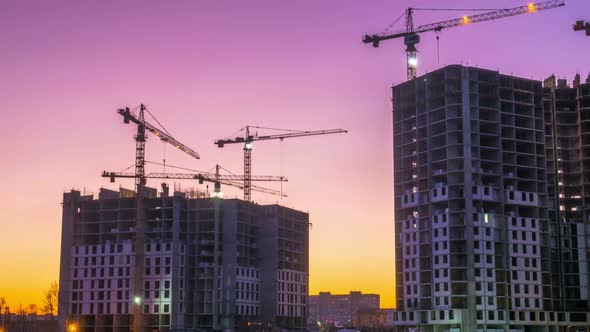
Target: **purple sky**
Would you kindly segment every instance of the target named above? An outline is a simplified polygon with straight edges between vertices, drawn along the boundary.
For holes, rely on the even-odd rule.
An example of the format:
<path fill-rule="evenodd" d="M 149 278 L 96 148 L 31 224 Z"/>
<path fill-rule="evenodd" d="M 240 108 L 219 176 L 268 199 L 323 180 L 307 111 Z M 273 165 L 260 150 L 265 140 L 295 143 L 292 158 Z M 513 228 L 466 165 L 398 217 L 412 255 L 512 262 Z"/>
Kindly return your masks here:
<path fill-rule="evenodd" d="M 309 212 L 313 228 L 311 232 L 311 291 L 346 292 L 351 289 L 382 293 L 383 305 L 393 306 L 392 140 L 390 86 L 405 80 L 405 54 L 402 40 L 385 41 L 378 50 L 361 43 L 362 34 L 380 32 L 408 7 L 441 7 L 444 1 L 335 1 L 6 1 L 0 2 L 0 133 L 0 182 L 5 187 L 0 194 L 0 252 L 5 253 L 0 263 L 0 293 L 13 305 L 38 301 L 44 288 L 58 278 L 61 193 L 72 188 L 96 192 L 101 187 L 133 186 L 129 181 L 112 185 L 98 176 L 102 170 L 120 170 L 134 163 L 133 127 L 123 124 L 115 109 L 144 102 L 174 136 L 200 153 L 203 160 L 195 161 L 150 138 L 147 148 L 147 160 L 161 161 L 165 151 L 167 163 L 209 171 L 218 162 L 235 173 L 242 172 L 242 147 L 215 148 L 213 139 L 229 136 L 245 125 L 298 129 L 346 128 L 350 134 L 256 143 L 253 154 L 253 174 L 286 175 L 290 181 L 283 186 L 289 196 L 280 203 Z M 447 64 L 464 63 L 541 80 L 553 73 L 571 80 L 577 71 L 585 76 L 590 70 L 590 38 L 570 28 L 576 19 L 590 20 L 590 0 L 567 0 L 567 6 L 544 12 L 447 30 L 440 33 L 440 64 L 437 60 L 435 33 L 424 34 L 419 46 L 419 75 Z M 445 1 L 445 8 L 501 8 L 525 5 L 526 1 Z M 461 16 L 465 13 L 419 12 L 415 13 L 415 25 Z M 276 202 L 277 198 L 254 194 L 254 199 L 261 203 Z"/>

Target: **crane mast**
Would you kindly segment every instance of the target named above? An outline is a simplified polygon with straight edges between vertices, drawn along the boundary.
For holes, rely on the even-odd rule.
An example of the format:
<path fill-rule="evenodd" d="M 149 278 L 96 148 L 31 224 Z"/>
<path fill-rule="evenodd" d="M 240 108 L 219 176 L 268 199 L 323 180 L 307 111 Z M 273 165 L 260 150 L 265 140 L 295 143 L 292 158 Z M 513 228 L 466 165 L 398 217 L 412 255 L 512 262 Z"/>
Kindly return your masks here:
<path fill-rule="evenodd" d="M 565 5 L 564 0 L 553 0 L 537 3 L 531 3 L 527 5 L 468 16 L 463 16 L 459 18 L 422 25 L 414 29 L 413 20 L 413 16 L 414 8 L 408 8 L 405 13 L 406 19 L 406 26 L 405 30 L 398 31 L 391 33 L 385 33 L 369 35 L 365 35 L 362 41 L 365 43 L 371 43 L 374 47 L 378 47 L 381 41 L 399 38 L 403 37 L 406 46 L 407 62 L 407 79 L 410 80 L 416 77 L 416 70 L 418 63 L 416 46 L 420 41 L 420 33 L 431 31 L 440 31 L 444 29 L 461 26 L 525 14 L 533 13 L 544 10 L 560 7 Z"/>
<path fill-rule="evenodd" d="M 342 129 L 331 129 L 327 130 L 305 131 L 269 128 L 254 126 L 247 126 L 241 129 L 245 133 L 243 137 L 237 137 L 234 139 L 218 139 L 213 142 L 220 148 L 224 147 L 225 144 L 244 143 L 243 153 L 244 151 L 244 184 L 243 188 L 245 201 L 251 201 L 251 193 L 252 187 L 251 183 L 252 179 L 251 171 L 252 163 L 252 141 L 273 140 L 277 139 L 282 140 L 286 138 L 290 138 L 308 136 L 323 135 L 341 133 L 347 133 L 347 131 Z M 286 131 L 286 133 L 271 135 L 258 135 L 258 133 L 251 134 L 250 128 L 258 129 L 277 130 Z"/>
<path fill-rule="evenodd" d="M 142 331 L 144 320 L 141 302 L 143 293 L 143 282 L 144 260 L 145 241 L 144 237 L 145 229 L 145 222 L 143 204 L 143 188 L 146 184 L 145 163 L 145 145 L 147 137 L 146 130 L 150 131 L 160 138 L 161 140 L 170 144 L 196 159 L 200 158 L 196 152 L 175 139 L 169 134 L 159 129 L 145 120 L 145 111 L 149 112 L 144 104 L 140 104 L 138 117 L 130 111 L 129 107 L 124 108 L 117 111 L 123 117 L 124 123 L 134 122 L 137 126 L 137 133 L 135 137 L 136 144 L 135 155 L 135 172 L 132 176 L 135 178 L 136 200 L 135 233 L 134 231 L 134 253 L 135 267 L 133 277 L 134 292 L 133 295 L 133 327 L 134 331 Z"/>
<path fill-rule="evenodd" d="M 140 104 L 140 111 L 139 116 L 137 119 L 137 134 L 135 138 L 136 142 L 136 147 L 135 170 L 136 178 L 135 182 L 137 194 L 139 198 L 140 187 L 146 184 L 145 173 L 145 144 L 146 140 L 145 129 L 145 125 L 144 112 L 145 108 L 144 104 Z M 129 110 L 127 107 L 127 113 Z"/>

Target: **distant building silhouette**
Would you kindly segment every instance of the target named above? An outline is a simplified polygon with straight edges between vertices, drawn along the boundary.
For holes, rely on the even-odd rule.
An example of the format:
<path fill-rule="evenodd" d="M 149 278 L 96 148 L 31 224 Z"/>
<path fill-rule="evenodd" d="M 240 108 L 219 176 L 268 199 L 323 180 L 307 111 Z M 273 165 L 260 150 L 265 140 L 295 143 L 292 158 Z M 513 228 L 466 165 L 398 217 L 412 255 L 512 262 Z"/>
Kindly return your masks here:
<path fill-rule="evenodd" d="M 359 309 L 379 309 L 380 305 L 380 294 L 363 294 L 359 291 L 352 291 L 348 294 L 342 294 L 334 295 L 329 292 L 320 292 L 319 295 L 309 295 L 309 304 L 308 325 L 314 326 L 319 322 L 323 324 L 327 323 L 336 326 L 344 326 L 342 327 L 352 326 L 352 314 Z"/>

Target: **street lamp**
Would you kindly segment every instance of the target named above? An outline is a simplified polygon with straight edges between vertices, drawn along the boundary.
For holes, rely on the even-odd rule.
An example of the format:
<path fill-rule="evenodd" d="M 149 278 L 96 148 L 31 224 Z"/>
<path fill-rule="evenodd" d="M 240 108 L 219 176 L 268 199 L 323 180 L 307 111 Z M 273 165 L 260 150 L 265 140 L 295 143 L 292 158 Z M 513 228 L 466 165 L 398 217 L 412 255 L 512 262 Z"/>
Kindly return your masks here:
<path fill-rule="evenodd" d="M 71 332 L 77 332 L 78 330 L 78 326 L 76 325 L 78 324 L 72 323 L 68 325 L 68 331 Z"/>
<path fill-rule="evenodd" d="M 139 296 L 134 296 L 133 301 L 133 302 L 137 305 L 141 304 L 141 297 Z"/>

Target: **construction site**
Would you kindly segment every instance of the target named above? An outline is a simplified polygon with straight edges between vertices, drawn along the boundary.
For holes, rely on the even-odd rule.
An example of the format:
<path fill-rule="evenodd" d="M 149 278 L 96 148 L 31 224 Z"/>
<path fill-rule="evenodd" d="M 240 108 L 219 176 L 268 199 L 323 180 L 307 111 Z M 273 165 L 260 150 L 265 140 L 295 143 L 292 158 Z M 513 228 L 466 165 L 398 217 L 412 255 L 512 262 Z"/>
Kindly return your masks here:
<path fill-rule="evenodd" d="M 498 71 L 460 65 L 450 65 L 417 77 L 417 47 L 422 33 L 558 8 L 566 4 L 562 1 L 548 1 L 413 27 L 413 8 L 406 10 L 406 30 L 365 36 L 363 42 L 378 47 L 381 41 L 403 37 L 407 56 L 407 82 L 392 87 L 393 112 L 396 285 L 397 304 L 393 324 L 397 331 L 445 332 L 458 331 L 590 331 L 590 269 L 588 265 L 590 254 L 590 217 L 586 174 L 590 169 L 585 160 L 589 157 L 586 119 L 590 110 L 590 72 L 584 80 L 578 73 L 570 86 L 565 79 L 547 78 L 544 82 L 503 74 Z M 579 31 L 584 25 L 577 21 L 572 30 Z"/>
<path fill-rule="evenodd" d="M 133 178 L 136 190 L 121 188 L 117 191 L 102 188 L 97 197 L 74 190 L 63 195 L 63 206 L 59 306 L 60 327 L 72 331 L 269 331 L 279 329 L 306 330 L 309 265 L 309 214 L 279 205 L 261 205 L 251 202 L 251 191 L 283 196 L 283 192 L 254 185 L 253 181 L 288 181 L 284 176 L 252 176 L 251 171 L 252 143 L 256 141 L 345 133 L 342 129 L 307 131 L 284 130 L 283 134 L 259 135 L 257 130 L 266 128 L 246 126 L 243 137 L 214 140 L 219 148 L 235 143 L 243 144 L 244 158 L 244 175 L 220 174 L 221 167 L 216 164 L 215 173 L 146 173 L 145 149 L 148 133 L 195 159 L 201 158 L 198 153 L 174 138 L 149 111 L 142 103 L 135 112 L 126 107 L 117 111 L 125 124 L 137 125 L 134 173 L 103 171 L 102 177 L 114 182 L 118 178 Z M 162 182 L 160 190 L 147 186 L 148 179 L 181 180 L 214 184 L 213 192 L 199 189 L 171 190 L 166 182 Z M 222 185 L 243 188 L 244 199 L 223 199 Z M 146 114 L 152 115 L 157 127 L 146 120 Z"/>
<path fill-rule="evenodd" d="M 393 173 L 395 264 L 395 322 L 385 330 L 404 332 L 590 332 L 590 163 L 590 77 L 577 76 L 570 84 L 553 76 L 543 82 L 471 66 L 450 65 L 419 75 L 418 48 L 421 34 L 553 9 L 565 6 L 564 0 L 555 0 L 481 13 L 414 27 L 414 12 L 422 10 L 460 10 L 409 8 L 382 33 L 364 35 L 361 42 L 377 47 L 387 40 L 404 39 L 407 81 L 393 86 Z M 134 127 L 134 164 L 121 171 L 105 170 L 96 176 L 109 183 L 121 182 L 118 190 L 101 188 L 97 196 L 73 189 L 63 194 L 59 275 L 59 331 L 115 332 L 278 331 L 330 331 L 309 316 L 310 213 L 278 204 L 256 204 L 252 194 L 286 196 L 281 187 L 288 177 L 252 174 L 253 146 L 266 141 L 348 133 L 346 129 L 298 130 L 248 125 L 240 129 L 240 136 L 220 138 L 209 142 L 220 148 L 236 145 L 243 149 L 243 174 L 235 174 L 218 164 L 208 172 L 145 160 L 149 141 L 160 141 L 195 161 L 201 155 L 169 133 L 144 103 L 134 107 L 122 107 L 116 111 L 125 127 Z M 243 199 L 224 196 L 224 188 L 230 187 L 243 193 Z M 588 22 L 576 21 L 572 30 L 590 32 Z M 147 171 L 150 165 L 164 167 L 162 172 Z M 392 29 L 404 18 L 404 29 Z M 183 184 L 171 188 L 170 180 Z"/>

